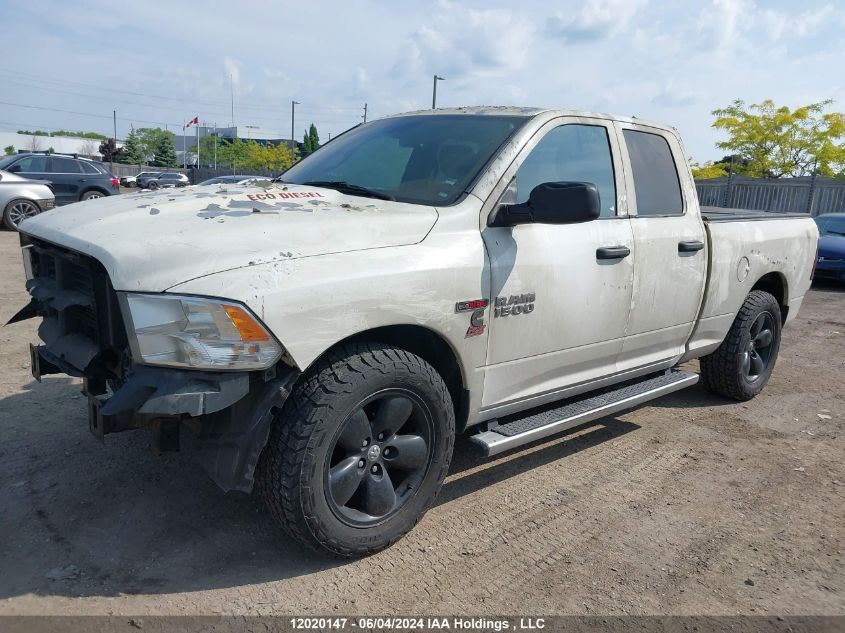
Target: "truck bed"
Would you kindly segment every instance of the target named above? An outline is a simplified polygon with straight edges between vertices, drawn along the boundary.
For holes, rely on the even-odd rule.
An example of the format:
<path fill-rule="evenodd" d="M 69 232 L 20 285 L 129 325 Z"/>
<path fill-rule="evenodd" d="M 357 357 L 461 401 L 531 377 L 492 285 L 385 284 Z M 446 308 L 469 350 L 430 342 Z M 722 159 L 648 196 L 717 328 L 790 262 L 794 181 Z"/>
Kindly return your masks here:
<path fill-rule="evenodd" d="M 705 222 L 725 222 L 746 221 L 771 220 L 789 218 L 810 218 L 811 216 L 805 213 L 783 212 L 775 212 L 745 209 L 727 208 L 704 206 L 701 209 L 702 217 Z"/>
<path fill-rule="evenodd" d="M 765 274 L 776 274 L 783 283 L 782 307 L 788 320 L 794 317 L 809 286 L 818 236 L 814 221 L 809 214 L 779 213 L 748 210 L 705 207 L 701 210 L 707 229 L 709 266 L 707 285 L 699 321 L 688 345 L 688 359 L 712 352 L 721 343 L 753 285 Z"/>

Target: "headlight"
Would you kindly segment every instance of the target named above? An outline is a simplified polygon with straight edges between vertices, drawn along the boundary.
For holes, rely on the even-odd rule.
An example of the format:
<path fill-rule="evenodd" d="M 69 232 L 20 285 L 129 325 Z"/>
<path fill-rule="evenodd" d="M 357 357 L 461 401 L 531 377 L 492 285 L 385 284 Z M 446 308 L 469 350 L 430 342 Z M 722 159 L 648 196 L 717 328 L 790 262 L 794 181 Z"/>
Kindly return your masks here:
<path fill-rule="evenodd" d="M 266 369 L 282 356 L 282 347 L 248 309 L 237 303 L 211 299 L 163 294 L 157 295 L 124 293 L 120 295 L 133 357 L 144 364 L 208 369 L 247 370 Z"/>

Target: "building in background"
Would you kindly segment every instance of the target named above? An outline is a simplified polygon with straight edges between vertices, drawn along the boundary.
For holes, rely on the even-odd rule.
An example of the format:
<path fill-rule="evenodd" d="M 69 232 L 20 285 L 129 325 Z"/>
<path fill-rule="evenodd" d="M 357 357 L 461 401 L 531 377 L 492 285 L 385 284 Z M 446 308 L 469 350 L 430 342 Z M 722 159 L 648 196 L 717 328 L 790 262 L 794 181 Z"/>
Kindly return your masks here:
<path fill-rule="evenodd" d="M 179 166 L 184 163 L 184 152 L 188 152 L 187 161 L 189 165 L 195 164 L 196 157 L 192 150 L 196 146 L 198 137 L 218 135 L 219 138 L 230 140 L 239 139 L 243 141 L 254 141 L 262 145 L 276 145 L 281 144 L 290 145 L 290 139 L 278 131 L 251 125 L 228 127 L 218 127 L 203 125 L 187 128 L 183 136 L 180 129 L 174 136 L 174 140 Z M 210 157 L 199 156 L 203 165 L 210 163 Z M 296 141 L 295 145 L 298 149 L 302 144 Z"/>
<path fill-rule="evenodd" d="M 50 149 L 57 153 L 74 154 L 98 160 L 103 160 L 99 150 L 102 140 L 76 137 L 54 136 L 45 136 L 25 134 L 21 134 L 14 132 L 0 132 L 0 150 L 12 146 L 16 153 L 30 151 L 46 151 Z M 122 147 L 124 142 L 118 141 L 117 146 Z"/>

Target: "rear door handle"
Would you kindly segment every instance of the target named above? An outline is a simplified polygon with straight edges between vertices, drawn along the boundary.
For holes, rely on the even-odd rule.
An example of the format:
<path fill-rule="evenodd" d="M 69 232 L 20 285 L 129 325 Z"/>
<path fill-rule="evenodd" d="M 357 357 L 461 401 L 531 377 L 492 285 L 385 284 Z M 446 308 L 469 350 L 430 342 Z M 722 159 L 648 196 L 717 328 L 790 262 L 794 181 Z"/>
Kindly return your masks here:
<path fill-rule="evenodd" d="M 630 255 L 630 248 L 623 246 L 614 246 L 612 247 L 601 247 L 596 250 L 596 258 L 600 260 L 622 259 Z"/>
<path fill-rule="evenodd" d="M 693 240 L 691 241 L 682 241 L 678 243 L 678 253 L 686 253 L 695 252 L 703 249 L 705 244 L 701 241 Z"/>

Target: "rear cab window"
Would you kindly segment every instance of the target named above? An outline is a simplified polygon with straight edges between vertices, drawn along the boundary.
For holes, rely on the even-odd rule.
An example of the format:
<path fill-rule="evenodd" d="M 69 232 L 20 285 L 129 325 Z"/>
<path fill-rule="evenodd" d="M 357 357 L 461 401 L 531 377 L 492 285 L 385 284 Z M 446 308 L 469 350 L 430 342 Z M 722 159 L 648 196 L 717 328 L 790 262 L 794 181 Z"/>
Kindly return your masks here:
<path fill-rule="evenodd" d="M 633 177 L 637 210 L 637 216 L 662 216 L 683 215 L 684 209 L 679 177 L 672 151 L 666 139 L 658 134 L 624 128 L 623 133 L 629 156 Z"/>

